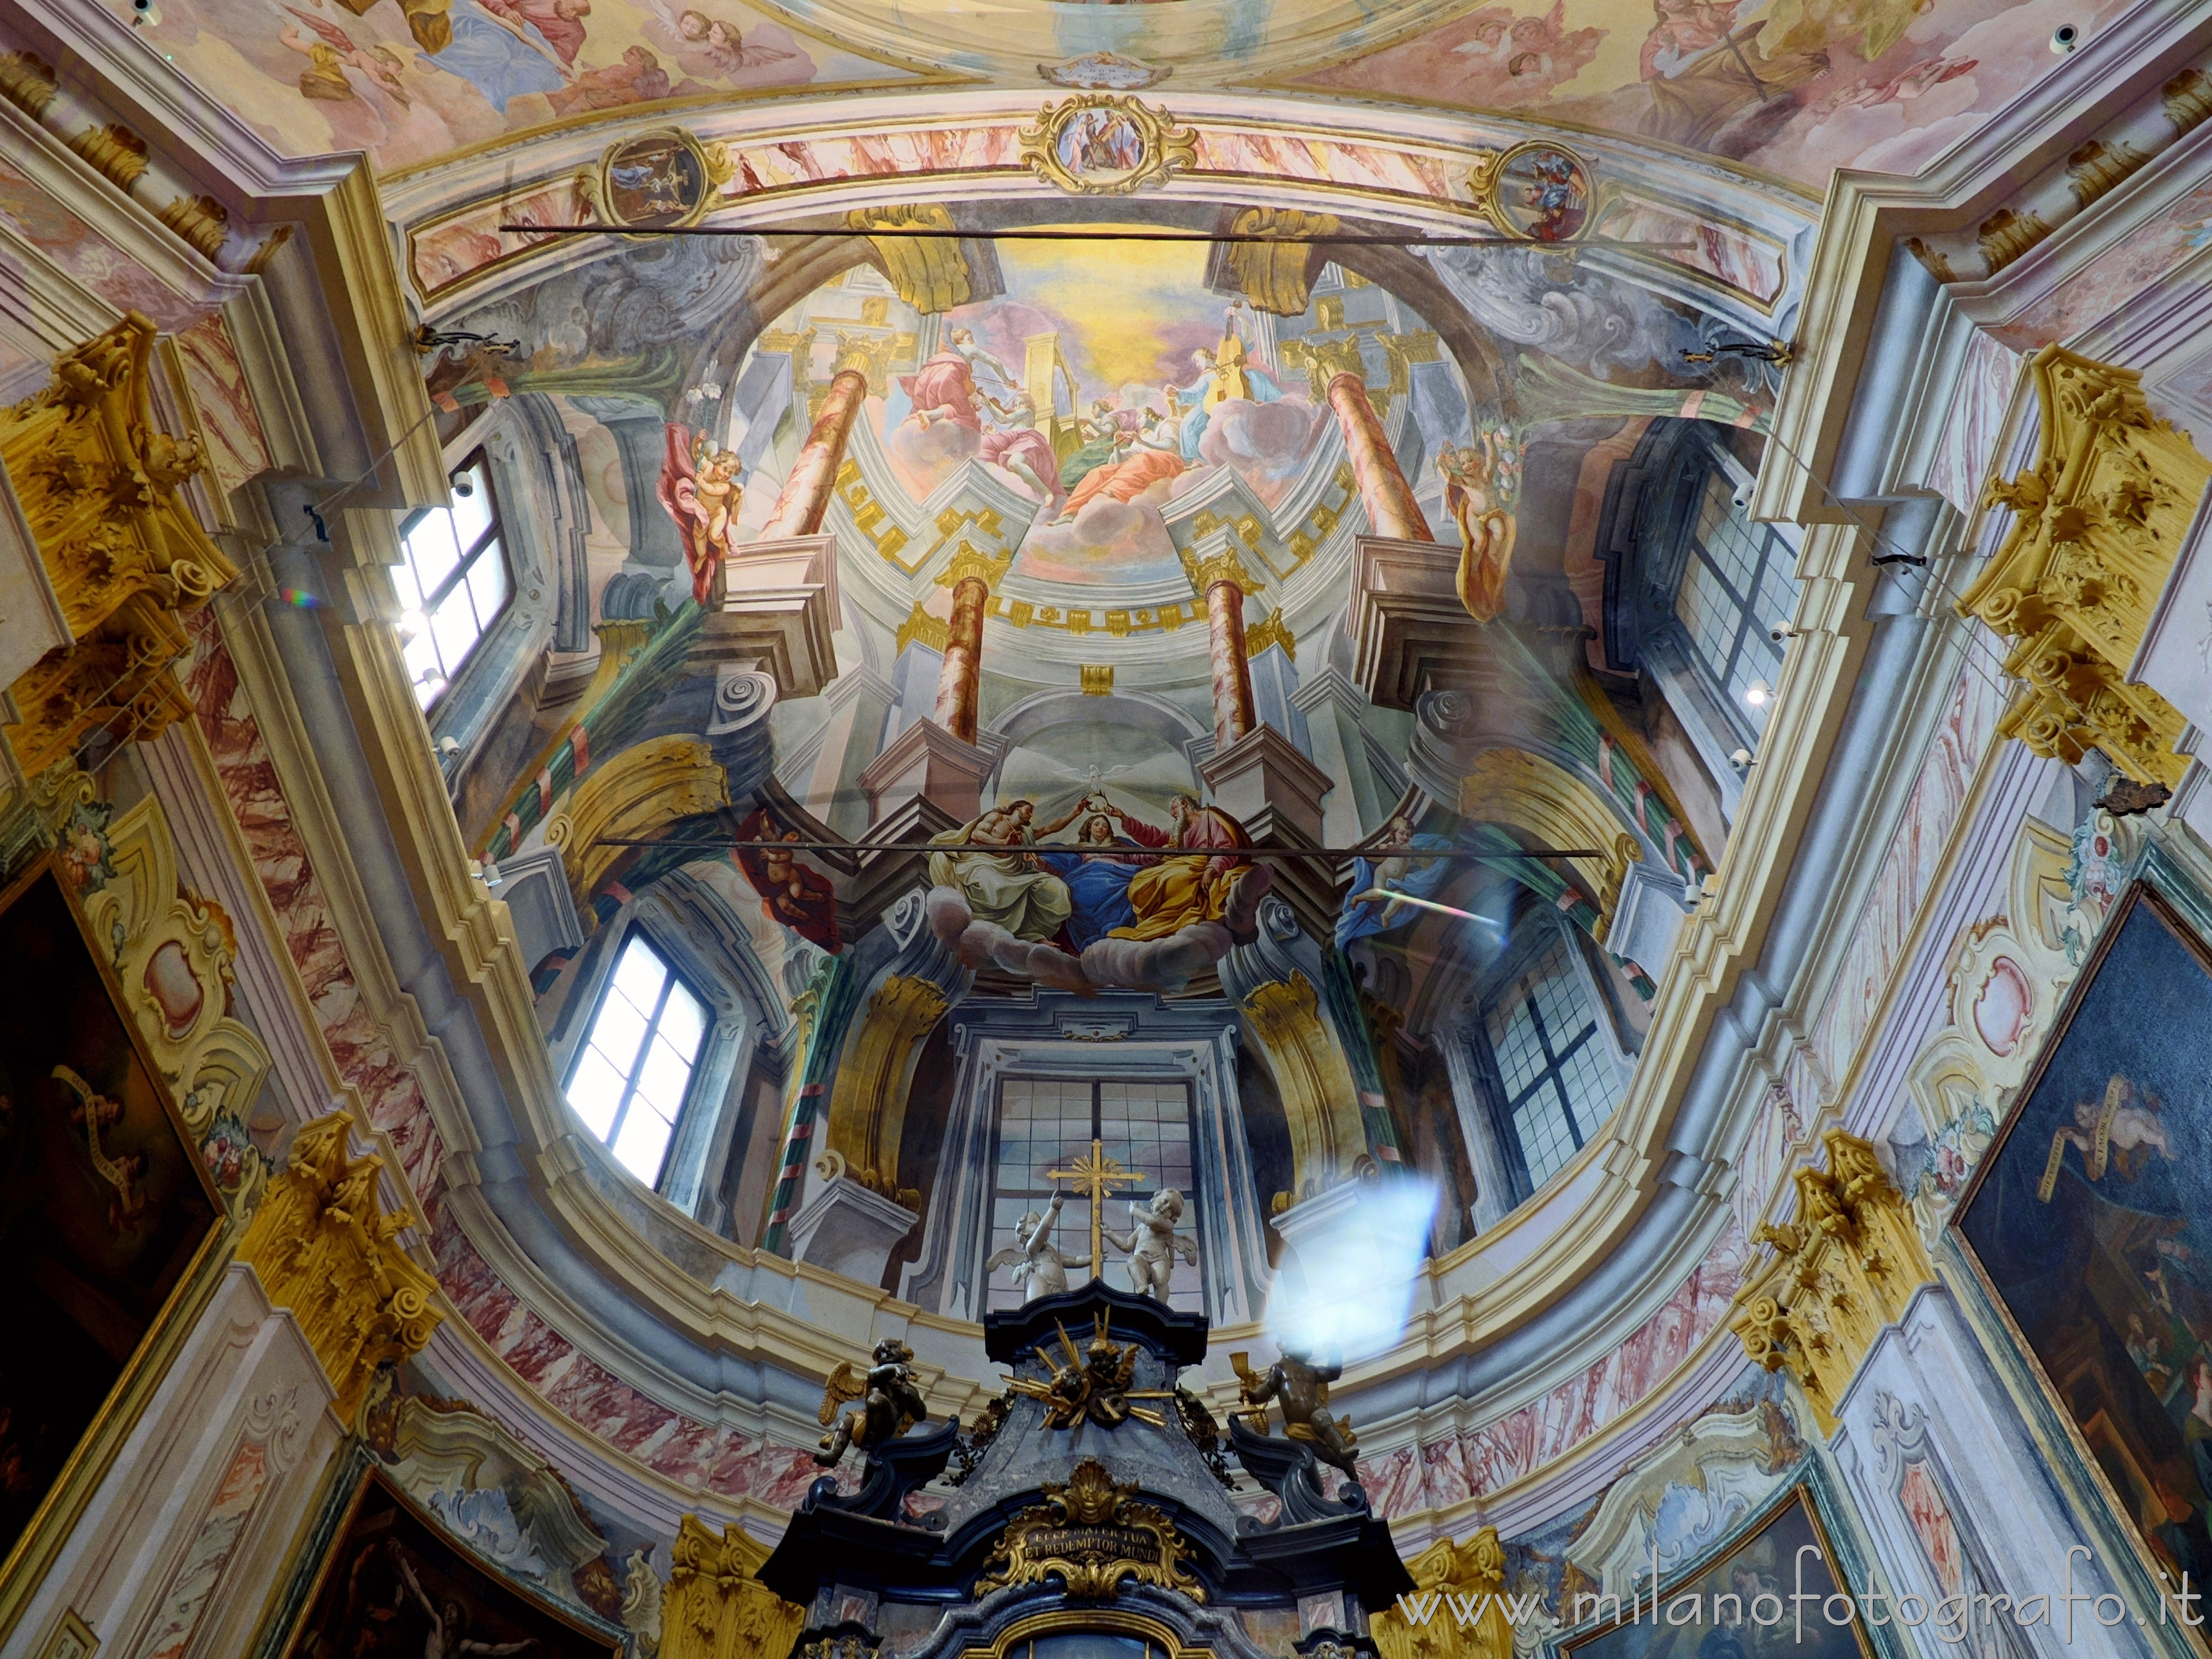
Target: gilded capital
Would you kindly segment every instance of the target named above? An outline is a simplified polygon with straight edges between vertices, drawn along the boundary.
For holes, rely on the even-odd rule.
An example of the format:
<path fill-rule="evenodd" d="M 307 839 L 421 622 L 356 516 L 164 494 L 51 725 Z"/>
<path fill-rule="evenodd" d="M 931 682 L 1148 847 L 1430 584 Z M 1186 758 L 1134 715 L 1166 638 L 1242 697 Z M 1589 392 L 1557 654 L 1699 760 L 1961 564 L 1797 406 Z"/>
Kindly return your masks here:
<path fill-rule="evenodd" d="M 29 775 L 70 755 L 95 730 L 121 738 L 151 738 L 190 708 L 169 667 L 188 646 L 180 617 L 235 577 L 238 570 L 207 536 L 176 492 L 204 464 L 198 443 L 157 430 L 151 412 L 149 363 L 156 326 L 134 311 L 115 326 L 58 358 L 47 387 L 0 412 L 0 461 L 17 494 L 74 643 L 44 655 L 9 688 L 22 719 L 5 733 L 23 772 Z"/>
<path fill-rule="evenodd" d="M 339 1111 L 316 1121 L 299 1132 L 290 1166 L 273 1179 L 238 1249 L 237 1259 L 253 1266 L 270 1301 L 295 1314 L 337 1395 L 336 1407 L 343 1421 L 354 1422 L 379 1364 L 404 1359 L 422 1350 L 441 1318 L 436 1279 L 400 1249 L 395 1237 L 414 1224 L 410 1217 L 383 1212 L 377 1188 L 382 1159 L 349 1152 L 350 1115 Z"/>
<path fill-rule="evenodd" d="M 2185 434 L 2149 411 L 2136 372 L 2095 362 L 2052 345 L 2036 356 L 2031 369 L 2041 410 L 2041 446 L 2034 465 L 2010 481 L 1994 477 L 1984 489 L 1984 506 L 2010 509 L 2014 521 L 2002 545 L 1958 602 L 1958 609 L 2014 644 L 2003 672 L 2026 683 L 2026 693 L 2000 720 L 2000 732 L 2024 741 L 2033 752 L 2075 763 L 2095 746 L 2137 781 L 2177 786 L 2188 763 L 2173 751 L 2186 720 L 2152 689 L 2127 678 L 2212 470 Z"/>
<path fill-rule="evenodd" d="M 694 1515 L 683 1516 L 672 1553 L 672 1573 L 659 1610 L 660 1659 L 785 1659 L 805 1623 L 805 1610 L 775 1595 L 756 1576 L 770 1552 L 738 1526 L 729 1526 L 719 1536 Z"/>
<path fill-rule="evenodd" d="M 1881 1330 L 1901 1318 L 1915 1291 L 1936 1277 L 1905 1199 L 1881 1167 L 1871 1143 L 1833 1127 L 1820 1137 L 1828 1157 L 1826 1168 L 1802 1166 L 1794 1175 L 1798 1205 L 1791 1223 L 1760 1225 L 1753 1240 L 1772 1252 L 1763 1261 L 1755 1258 L 1735 1300 L 1730 1325 L 1750 1358 L 1769 1370 L 1786 1370 L 1802 1383 L 1826 1431 L 1833 1430 L 1835 1406 Z"/>
<path fill-rule="evenodd" d="M 969 579 L 981 581 L 988 590 L 1004 577 L 1012 561 L 1012 552 L 1003 553 L 994 558 L 963 538 L 958 544 L 939 580 L 939 586 L 954 586 Z"/>

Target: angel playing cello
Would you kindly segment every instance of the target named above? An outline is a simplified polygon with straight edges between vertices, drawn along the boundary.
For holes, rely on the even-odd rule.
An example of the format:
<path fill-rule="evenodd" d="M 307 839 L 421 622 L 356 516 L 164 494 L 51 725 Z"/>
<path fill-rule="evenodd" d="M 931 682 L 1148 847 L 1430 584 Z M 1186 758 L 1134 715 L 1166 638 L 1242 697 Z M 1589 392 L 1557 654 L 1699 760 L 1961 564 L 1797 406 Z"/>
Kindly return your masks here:
<path fill-rule="evenodd" d="M 706 605 L 720 566 L 731 552 L 731 534 L 742 496 L 742 464 L 734 452 L 714 446 L 704 432 L 695 434 L 683 423 L 669 422 L 665 428 L 666 452 L 658 490 L 659 499 L 677 525 L 693 582 L 694 599 Z"/>

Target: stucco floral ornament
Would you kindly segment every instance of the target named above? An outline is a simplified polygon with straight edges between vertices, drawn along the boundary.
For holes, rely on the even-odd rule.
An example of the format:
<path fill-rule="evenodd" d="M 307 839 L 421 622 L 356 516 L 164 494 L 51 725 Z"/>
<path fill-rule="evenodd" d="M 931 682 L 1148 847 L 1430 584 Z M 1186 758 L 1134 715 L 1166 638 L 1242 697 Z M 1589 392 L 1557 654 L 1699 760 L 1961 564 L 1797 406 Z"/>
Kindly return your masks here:
<path fill-rule="evenodd" d="M 1167 112 L 1149 107 L 1133 97 L 1092 92 L 1043 106 L 1037 123 L 1019 131 L 1019 156 L 1039 178 L 1071 194 L 1126 195 L 1145 186 L 1160 185 L 1194 163 L 1197 137 L 1194 129 L 1176 125 Z"/>

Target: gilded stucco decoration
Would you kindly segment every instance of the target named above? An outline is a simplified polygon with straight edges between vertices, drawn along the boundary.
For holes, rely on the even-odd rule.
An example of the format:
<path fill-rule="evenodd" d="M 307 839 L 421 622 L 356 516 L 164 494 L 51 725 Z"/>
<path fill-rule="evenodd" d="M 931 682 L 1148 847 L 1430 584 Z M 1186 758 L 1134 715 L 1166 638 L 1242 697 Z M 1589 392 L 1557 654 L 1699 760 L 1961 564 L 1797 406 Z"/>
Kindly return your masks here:
<path fill-rule="evenodd" d="M 1610 925 L 1628 866 L 1642 859 L 1642 846 L 1593 788 L 1553 762 L 1520 749 L 1501 748 L 1486 751 L 1478 757 L 1459 784 L 1458 811 L 1464 818 L 1506 824 L 1527 831 L 1540 847 L 1590 848 L 1601 851 L 1593 896 L 1600 914 L 1594 933 L 1602 939 Z M 1575 860 L 1583 880 L 1590 878 L 1589 860 Z"/>
<path fill-rule="evenodd" d="M 1359 1115 L 1358 1094 L 1340 1043 L 1320 1010 L 1318 991 L 1303 972 L 1293 970 L 1287 978 L 1263 982 L 1248 994 L 1242 1005 L 1249 1030 L 1265 1057 L 1280 1097 L 1292 1145 L 1294 1193 L 1300 1196 L 1333 1185 L 1367 1149 L 1366 1133 Z M 1279 1208 L 1288 1208 L 1293 1195 L 1280 1195 Z"/>
<path fill-rule="evenodd" d="M 842 1158 L 842 1172 L 881 1195 L 918 1212 L 921 1202 L 919 1189 L 898 1185 L 898 1155 L 907 1105 L 922 1042 L 951 1005 L 945 991 L 927 979 L 891 974 L 871 994 L 865 1014 L 851 1035 L 833 1079 L 828 1127 L 828 1152 Z"/>
<path fill-rule="evenodd" d="M 186 1126 L 231 1213 L 250 1212 L 265 1182 L 267 1164 L 248 1135 L 246 1121 L 273 1063 L 262 1041 L 231 1012 L 237 943 L 233 921 L 221 906 L 182 887 L 170 828 L 158 803 L 149 796 L 112 819 L 106 830 L 108 878 L 83 902 L 94 934 L 110 946 L 112 966 L 157 1066 L 172 1085 Z"/>
<path fill-rule="evenodd" d="M 1305 238 L 1334 236 L 1341 227 L 1337 216 L 1300 210 L 1252 207 L 1240 210 L 1231 224 L 1233 237 L 1264 239 L 1224 243 L 1228 265 L 1243 295 L 1260 310 L 1291 317 L 1301 315 L 1311 302 L 1311 280 L 1318 267 L 1317 249 Z"/>
<path fill-rule="evenodd" d="M 580 171 L 575 179 L 578 199 L 603 222 L 642 231 L 682 228 L 696 223 L 712 209 L 722 187 L 733 179 L 735 164 L 724 143 L 703 144 L 684 128 L 668 128 L 633 135 L 609 147 L 594 167 Z"/>
<path fill-rule="evenodd" d="M 2148 410 L 2136 372 L 2100 363 L 2053 345 L 2035 357 L 2031 370 L 2041 410 L 2041 445 L 2035 465 L 2010 481 L 1991 479 L 1984 502 L 2012 509 L 2015 521 L 2002 545 L 1957 604 L 2014 645 L 2003 672 L 2027 682 L 2025 694 L 1999 724 L 2003 735 L 2020 738 L 2035 753 L 2075 763 L 2095 746 L 2136 781 L 2177 786 L 2189 763 L 2173 750 L 2187 721 L 2149 686 L 2129 683 L 2128 672 L 2212 471 L 2186 435 Z"/>
<path fill-rule="evenodd" d="M 852 210 L 846 215 L 847 229 L 875 233 L 869 238 L 888 278 L 902 300 L 923 314 L 939 313 L 968 303 L 972 295 L 970 276 L 948 210 L 939 204 L 924 203 Z"/>
<path fill-rule="evenodd" d="M 1881 1329 L 1901 1318 L 1915 1290 L 1936 1278 L 1908 1203 L 1879 1164 L 1872 1144 L 1837 1127 L 1822 1135 L 1827 1167 L 1802 1166 L 1796 1172 L 1796 1210 L 1790 1223 L 1760 1224 L 1753 1242 L 1771 1247 L 1771 1254 L 1752 1258 L 1729 1322 L 1750 1358 L 1769 1370 L 1786 1370 L 1802 1385 L 1826 1431 L 1833 1432 L 1836 1404 Z"/>
<path fill-rule="evenodd" d="M 672 1553 L 672 1573 L 659 1608 L 660 1659 L 786 1659 L 805 1620 L 805 1609 L 783 1601 L 758 1582 L 757 1572 L 770 1552 L 738 1526 L 728 1526 L 719 1537 L 695 1515 L 683 1516 Z"/>
<path fill-rule="evenodd" d="M 1194 1549 L 1158 1507 L 1137 1501 L 1135 1482 L 1118 1483 L 1096 1458 L 1086 1457 L 1076 1464 L 1066 1483 L 1046 1482 L 1041 1488 L 1046 1502 L 1020 1510 L 1005 1528 L 973 1589 L 978 1599 L 997 1589 L 1059 1578 L 1070 1596 L 1085 1599 L 1113 1597 L 1127 1581 L 1178 1591 L 1197 1601 L 1206 1601 L 1206 1591 L 1187 1565 Z"/>
<path fill-rule="evenodd" d="M 157 430 L 151 412 L 150 362 L 156 326 L 134 310 L 114 327 L 58 357 L 48 386 L 0 412 L 0 459 L 19 498 L 75 644 L 48 652 L 9 688 L 22 719 L 6 736 L 27 775 L 68 757 L 98 731 L 118 741 L 150 738 L 190 710 L 169 666 L 187 646 L 179 613 L 195 609 L 239 573 L 193 519 L 176 490 L 204 465 L 198 444 Z"/>
<path fill-rule="evenodd" d="M 1164 185 L 1173 174 L 1194 164 L 1198 136 L 1194 129 L 1177 125 L 1166 111 L 1149 107 L 1135 97 L 1091 92 L 1043 106 L 1036 125 L 1022 128 L 1018 135 L 1020 160 L 1043 180 L 1073 194 L 1121 196 L 1149 185 Z"/>
<path fill-rule="evenodd" d="M 1486 1525 L 1460 1544 L 1445 1536 L 1407 1563 L 1417 1589 L 1408 1600 L 1417 1609 L 1425 1603 L 1432 1615 L 1415 1625 L 1397 1605 L 1373 1616 L 1370 1632 L 1383 1659 L 1511 1659 L 1514 1632 L 1504 1605 L 1505 1553 L 1497 1528 Z M 1456 1614 L 1460 1607 L 1480 1607 L 1473 1621 L 1463 1621 Z M 1449 1598 L 1446 1606 L 1438 1609 L 1437 1598 Z"/>
<path fill-rule="evenodd" d="M 400 1249 L 396 1236 L 415 1224 L 409 1216 L 384 1214 L 377 1191 L 381 1158 L 351 1155 L 351 1115 L 338 1111 L 315 1121 L 299 1131 L 290 1165 L 273 1180 L 237 1249 L 237 1258 L 254 1267 L 272 1304 L 292 1310 L 337 1394 L 335 1407 L 343 1421 L 354 1422 L 380 1364 L 420 1352 L 441 1318 L 436 1279 Z"/>
<path fill-rule="evenodd" d="M 646 837 L 682 818 L 730 805 L 728 779 L 703 738 L 678 735 L 648 739 L 622 751 L 597 769 L 573 792 L 565 808 L 547 823 L 547 843 L 562 849 L 580 919 L 588 932 L 597 925 L 588 902 L 602 878 L 628 848 L 606 839 Z"/>

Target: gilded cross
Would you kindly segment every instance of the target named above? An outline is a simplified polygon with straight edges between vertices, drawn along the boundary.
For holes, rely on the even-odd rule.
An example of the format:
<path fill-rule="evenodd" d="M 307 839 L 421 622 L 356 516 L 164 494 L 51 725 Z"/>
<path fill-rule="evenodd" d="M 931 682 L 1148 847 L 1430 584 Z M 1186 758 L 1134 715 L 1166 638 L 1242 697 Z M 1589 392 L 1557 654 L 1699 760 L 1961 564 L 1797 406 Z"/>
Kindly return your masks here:
<path fill-rule="evenodd" d="M 1093 1139 L 1089 1154 L 1075 1160 L 1071 1169 L 1047 1170 L 1048 1179 L 1071 1181 L 1077 1191 L 1088 1198 L 1091 1205 L 1090 1237 L 1091 1278 L 1103 1280 L 1103 1204 L 1115 1182 L 1136 1183 L 1144 1179 L 1140 1173 L 1127 1170 L 1103 1152 L 1103 1140 Z"/>

